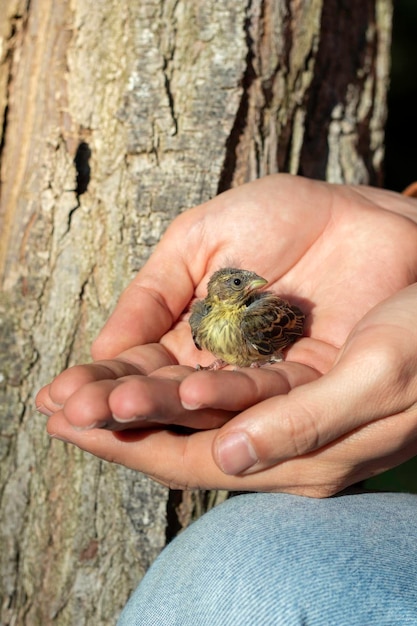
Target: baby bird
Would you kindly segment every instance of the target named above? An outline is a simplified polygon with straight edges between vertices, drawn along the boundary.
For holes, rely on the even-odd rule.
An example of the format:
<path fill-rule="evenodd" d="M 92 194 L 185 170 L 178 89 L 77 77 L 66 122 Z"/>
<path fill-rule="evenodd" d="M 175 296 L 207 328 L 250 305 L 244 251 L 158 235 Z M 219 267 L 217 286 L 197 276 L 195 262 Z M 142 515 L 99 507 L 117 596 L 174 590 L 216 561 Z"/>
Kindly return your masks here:
<path fill-rule="evenodd" d="M 192 306 L 189 321 L 194 342 L 198 349 L 207 349 L 218 359 L 205 369 L 218 369 L 228 364 L 240 367 L 257 366 L 282 359 L 280 351 L 303 335 L 304 315 L 298 307 L 291 305 L 272 292 L 259 290 L 269 282 L 253 272 L 234 268 L 224 268 L 215 272 L 211 277 L 208 284 L 208 296 L 203 300 L 197 300 Z"/>

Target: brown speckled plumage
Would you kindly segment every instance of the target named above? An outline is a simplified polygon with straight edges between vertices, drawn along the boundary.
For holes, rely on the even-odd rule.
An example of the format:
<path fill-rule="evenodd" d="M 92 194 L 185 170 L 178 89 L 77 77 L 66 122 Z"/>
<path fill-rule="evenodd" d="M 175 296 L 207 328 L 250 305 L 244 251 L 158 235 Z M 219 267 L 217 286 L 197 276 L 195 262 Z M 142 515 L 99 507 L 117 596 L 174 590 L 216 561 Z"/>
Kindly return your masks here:
<path fill-rule="evenodd" d="M 200 349 L 206 349 L 222 362 L 242 367 L 270 362 L 278 359 L 280 351 L 302 336 L 305 316 L 298 307 L 292 305 L 270 291 L 260 291 L 268 282 L 253 272 L 234 268 L 224 268 L 214 273 L 209 280 L 207 298 L 194 302 L 189 320 L 195 345 Z"/>

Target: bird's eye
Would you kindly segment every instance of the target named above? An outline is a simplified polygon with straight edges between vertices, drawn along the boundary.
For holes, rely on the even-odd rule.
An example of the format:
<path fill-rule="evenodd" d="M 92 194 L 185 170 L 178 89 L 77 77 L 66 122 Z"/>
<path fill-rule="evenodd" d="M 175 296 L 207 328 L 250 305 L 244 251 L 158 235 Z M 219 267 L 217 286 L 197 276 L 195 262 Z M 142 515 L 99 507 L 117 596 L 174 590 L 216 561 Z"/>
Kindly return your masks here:
<path fill-rule="evenodd" d="M 236 278 L 233 280 L 233 284 L 236 286 L 240 286 L 242 281 L 240 280 L 242 279 Z"/>

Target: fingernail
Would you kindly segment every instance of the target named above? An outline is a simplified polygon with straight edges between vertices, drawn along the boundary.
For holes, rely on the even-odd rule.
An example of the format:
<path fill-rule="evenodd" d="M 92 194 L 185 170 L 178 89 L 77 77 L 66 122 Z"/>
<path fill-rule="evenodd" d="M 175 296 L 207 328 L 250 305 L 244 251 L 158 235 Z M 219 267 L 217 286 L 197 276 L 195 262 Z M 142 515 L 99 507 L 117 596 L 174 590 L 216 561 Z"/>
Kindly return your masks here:
<path fill-rule="evenodd" d="M 102 419 L 101 421 L 97 421 L 86 425 L 72 425 L 72 428 L 77 432 L 84 432 L 89 431 L 95 429 L 107 429 L 110 423 L 109 419 L 104 421 Z"/>
<path fill-rule="evenodd" d="M 216 454 L 218 462 L 223 472 L 227 474 L 234 475 L 238 474 L 252 467 L 258 460 L 256 452 L 251 442 L 245 433 L 231 433 L 219 438 L 216 444 Z"/>
<path fill-rule="evenodd" d="M 191 410 L 192 411 L 197 410 L 204 407 L 204 405 L 200 403 L 189 403 L 182 401 L 181 400 L 182 407 L 187 410 Z"/>
<path fill-rule="evenodd" d="M 47 417 L 50 417 L 53 413 L 52 411 L 48 409 L 42 404 L 43 405 L 37 405 L 36 407 L 36 411 Z"/>
<path fill-rule="evenodd" d="M 137 422 L 146 421 L 150 418 L 146 417 L 148 416 L 138 415 L 127 418 L 122 417 L 118 416 L 113 413 L 112 417 L 116 422 L 126 424 L 124 423 Z"/>
<path fill-rule="evenodd" d="M 57 434 L 49 434 L 49 435 L 51 439 L 55 439 L 65 443 L 69 443 L 71 442 L 67 439 Z"/>

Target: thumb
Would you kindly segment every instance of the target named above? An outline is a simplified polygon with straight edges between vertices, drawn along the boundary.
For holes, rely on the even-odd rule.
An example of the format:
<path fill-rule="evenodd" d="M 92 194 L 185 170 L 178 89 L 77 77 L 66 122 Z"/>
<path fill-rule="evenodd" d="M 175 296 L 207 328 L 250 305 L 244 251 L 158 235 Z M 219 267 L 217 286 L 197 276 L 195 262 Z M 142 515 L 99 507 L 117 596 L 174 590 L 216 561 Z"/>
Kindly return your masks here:
<path fill-rule="evenodd" d="M 224 473 L 234 475 L 244 472 L 252 473 L 266 468 L 280 462 L 318 450 L 342 436 L 372 421 L 386 417 L 405 410 L 414 403 L 416 394 L 415 359 L 413 343 L 402 329 L 391 328 L 388 342 L 386 328 L 375 326 L 359 332 L 347 346 L 334 368 L 319 379 L 293 389 L 287 394 L 270 398 L 243 412 L 220 429 L 213 443 L 213 457 Z"/>
<path fill-rule="evenodd" d="M 204 271 L 198 263 L 194 263 L 194 275 L 190 272 L 188 261 L 184 251 L 187 247 L 184 243 L 185 235 L 190 229 L 194 213 L 191 211 L 178 217 L 170 226 L 148 261 L 122 294 L 116 307 L 91 347 L 94 360 L 113 358 L 120 353 L 134 346 L 157 342 L 173 325 L 193 296 L 195 282 Z"/>

